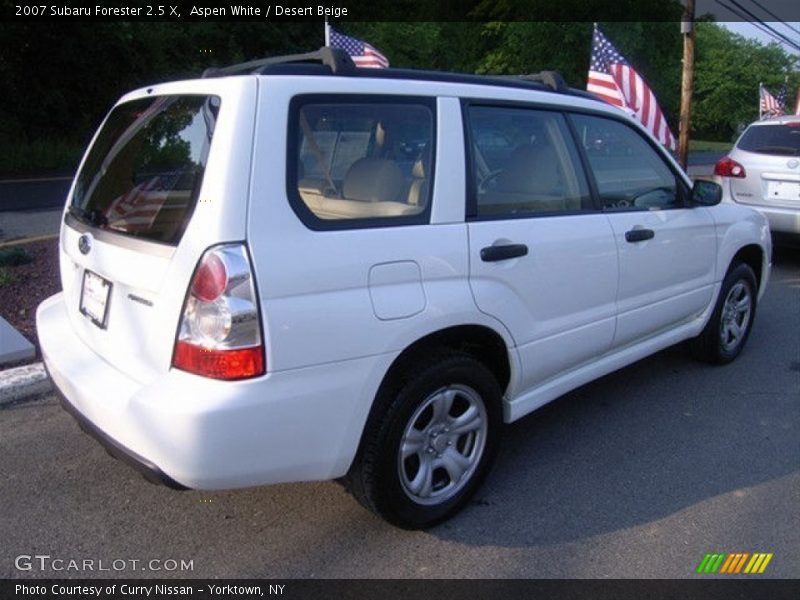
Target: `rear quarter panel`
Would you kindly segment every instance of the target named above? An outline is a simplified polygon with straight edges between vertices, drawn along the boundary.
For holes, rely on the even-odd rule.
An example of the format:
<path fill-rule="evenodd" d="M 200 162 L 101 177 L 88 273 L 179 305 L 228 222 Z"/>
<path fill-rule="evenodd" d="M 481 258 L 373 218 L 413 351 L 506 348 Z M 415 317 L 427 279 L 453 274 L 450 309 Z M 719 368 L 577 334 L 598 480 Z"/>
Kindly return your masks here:
<path fill-rule="evenodd" d="M 743 247 L 755 244 L 762 249 L 762 275 L 759 288 L 759 299 L 763 294 L 767 285 L 771 268 L 772 242 L 768 223 L 764 216 L 752 209 L 734 204 L 723 202 L 710 210 L 715 222 L 717 237 L 717 248 L 716 281 L 721 282 L 729 268 L 734 257 Z"/>

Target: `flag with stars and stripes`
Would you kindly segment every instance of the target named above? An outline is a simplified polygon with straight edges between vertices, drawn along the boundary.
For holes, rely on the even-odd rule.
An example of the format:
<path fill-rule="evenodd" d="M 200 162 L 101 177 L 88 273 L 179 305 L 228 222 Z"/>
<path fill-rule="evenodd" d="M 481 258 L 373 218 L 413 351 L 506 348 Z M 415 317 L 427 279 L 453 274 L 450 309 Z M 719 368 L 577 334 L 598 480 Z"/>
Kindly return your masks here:
<path fill-rule="evenodd" d="M 777 97 L 772 95 L 765 86 L 760 85 L 760 112 L 761 118 L 766 118 L 784 115 L 785 93 L 785 83 Z"/>
<path fill-rule="evenodd" d="M 596 25 L 593 34 L 591 57 L 587 85 L 587 90 L 609 103 L 626 111 L 639 121 L 660 143 L 673 150 L 675 149 L 675 139 L 652 91 L 644 80 L 603 34 Z"/>
<path fill-rule="evenodd" d="M 350 56 L 357 67 L 381 68 L 385 68 L 389 67 L 389 61 L 384 55 L 371 45 L 362 41 L 337 32 L 334 28 L 328 25 L 329 43 L 331 47 L 344 49 Z"/>
<path fill-rule="evenodd" d="M 175 172 L 161 175 L 157 175 L 137 185 L 114 200 L 106 210 L 105 215 L 109 228 L 132 232 L 137 231 L 146 231 L 150 229 L 169 196 L 175 192 L 174 188 L 180 174 Z"/>
<path fill-rule="evenodd" d="M 778 110 L 780 111 L 780 115 L 784 115 L 786 112 L 786 105 L 787 85 L 787 81 L 785 80 L 782 86 L 779 90 L 776 100 L 777 100 Z"/>

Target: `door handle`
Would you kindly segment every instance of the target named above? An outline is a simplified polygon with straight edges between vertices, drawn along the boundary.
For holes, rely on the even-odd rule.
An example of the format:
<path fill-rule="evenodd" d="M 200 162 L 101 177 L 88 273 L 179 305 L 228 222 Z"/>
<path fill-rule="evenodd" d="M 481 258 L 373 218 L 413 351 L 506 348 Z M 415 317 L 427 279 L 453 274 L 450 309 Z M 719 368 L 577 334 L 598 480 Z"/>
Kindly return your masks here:
<path fill-rule="evenodd" d="M 480 254 L 482 261 L 487 262 L 495 262 L 528 255 L 528 247 L 524 244 L 508 244 L 504 245 L 489 246 L 481 249 Z"/>
<path fill-rule="evenodd" d="M 654 238 L 655 232 L 650 229 L 641 228 L 629 230 L 625 233 L 625 237 L 626 241 L 630 243 L 634 243 L 648 240 Z"/>

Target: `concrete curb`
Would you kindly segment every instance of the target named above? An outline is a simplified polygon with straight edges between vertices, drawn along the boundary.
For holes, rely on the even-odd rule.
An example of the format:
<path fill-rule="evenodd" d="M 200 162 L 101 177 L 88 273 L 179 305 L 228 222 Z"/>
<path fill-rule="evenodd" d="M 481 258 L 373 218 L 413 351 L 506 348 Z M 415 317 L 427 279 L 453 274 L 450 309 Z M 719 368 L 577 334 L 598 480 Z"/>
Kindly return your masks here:
<path fill-rule="evenodd" d="M 53 389 L 52 383 L 45 370 L 42 362 L 36 363 L 2 371 L 0 371 L 0 406 L 5 405 L 49 392 Z"/>

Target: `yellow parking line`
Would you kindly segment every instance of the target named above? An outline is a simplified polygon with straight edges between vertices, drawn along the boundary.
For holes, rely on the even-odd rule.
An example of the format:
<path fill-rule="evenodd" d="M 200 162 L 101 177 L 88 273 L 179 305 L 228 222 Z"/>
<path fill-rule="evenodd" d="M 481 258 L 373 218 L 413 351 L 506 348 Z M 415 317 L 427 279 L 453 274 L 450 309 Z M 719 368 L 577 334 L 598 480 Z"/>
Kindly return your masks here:
<path fill-rule="evenodd" d="M 0 242 L 0 248 L 32 243 L 34 242 L 58 238 L 59 234 L 49 234 L 47 235 L 37 236 L 6 241 L 4 242 Z"/>

